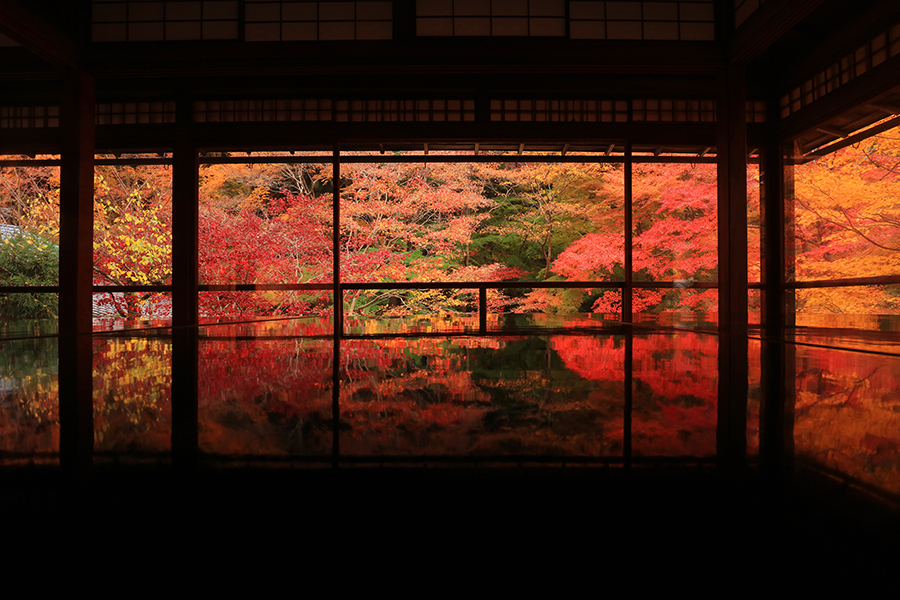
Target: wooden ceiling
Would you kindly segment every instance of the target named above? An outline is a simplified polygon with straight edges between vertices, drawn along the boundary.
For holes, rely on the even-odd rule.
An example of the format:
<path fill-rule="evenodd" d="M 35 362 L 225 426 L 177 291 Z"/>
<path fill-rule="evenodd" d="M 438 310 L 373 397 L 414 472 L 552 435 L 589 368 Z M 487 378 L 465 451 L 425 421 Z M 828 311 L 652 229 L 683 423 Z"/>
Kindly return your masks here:
<path fill-rule="evenodd" d="M 709 156 L 716 139 L 711 123 L 652 119 L 626 123 L 564 123 L 508 122 L 492 120 L 486 109 L 492 99 L 597 98 L 632 101 L 650 98 L 716 100 L 720 75 L 728 64 L 746 70 L 748 98 L 769 105 L 765 115 L 751 124 L 751 145 L 769 138 L 796 139 L 803 155 L 849 138 L 860 129 L 900 113 L 898 57 L 891 57 L 879 70 L 786 117 L 777 112 L 782 96 L 900 19 L 900 3 L 871 0 L 767 0 L 735 30 L 729 26 L 731 0 L 716 2 L 716 41 L 590 40 L 558 38 L 417 38 L 409 21 L 415 10 L 415 0 L 394 0 L 394 40 L 341 42 L 277 42 L 201 41 L 90 43 L 91 0 L 4 0 L 0 5 L 0 32 L 18 45 L 0 45 L 0 107 L 58 102 L 61 79 L 71 70 L 82 69 L 96 77 L 98 103 L 161 101 L 192 102 L 199 98 L 279 99 L 306 98 L 474 98 L 481 108 L 475 123 L 368 123 L 353 128 L 339 123 L 311 123 L 263 126 L 205 124 L 209 145 L 226 147 L 236 131 L 254 148 L 270 139 L 273 147 L 288 148 L 294 135 L 306 138 L 308 148 L 337 135 L 363 149 L 445 148 L 518 151 L 522 144 L 550 152 L 605 152 L 628 139 L 637 151 L 656 155 L 674 153 Z M 145 148 L 163 147 L 172 127 L 122 127 L 104 134 L 98 127 L 98 143 L 110 149 L 138 142 Z M 0 130 L 0 144 L 6 148 L 19 144 L 33 151 L 52 145 L 53 132 L 33 130 Z"/>

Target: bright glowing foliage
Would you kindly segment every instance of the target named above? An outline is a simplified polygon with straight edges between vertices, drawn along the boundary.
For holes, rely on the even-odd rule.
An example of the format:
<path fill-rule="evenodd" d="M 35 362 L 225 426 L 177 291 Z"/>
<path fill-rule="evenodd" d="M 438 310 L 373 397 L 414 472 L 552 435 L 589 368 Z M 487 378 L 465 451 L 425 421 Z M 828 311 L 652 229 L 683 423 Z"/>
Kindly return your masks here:
<path fill-rule="evenodd" d="M 900 275 L 900 134 L 892 130 L 793 169 L 795 185 L 796 276 L 798 280 L 820 280 Z M 798 312 L 867 313 L 900 313 L 900 285 L 853 288 L 836 288 L 816 290 L 815 294 L 804 293 L 798 296 Z"/>
<path fill-rule="evenodd" d="M 203 284 L 331 283 L 335 250 L 339 253 L 342 281 L 349 283 L 479 282 L 488 281 L 625 281 L 625 172 L 620 164 L 446 163 L 349 163 L 342 165 L 337 249 L 333 248 L 332 172 L 330 164 L 203 165 L 200 175 L 200 277 Z M 890 131 L 793 169 L 797 279 L 820 280 L 900 274 L 899 136 Z M 715 282 L 718 278 L 716 171 L 714 164 L 634 163 L 632 178 L 632 276 L 635 282 Z M 94 285 L 143 286 L 171 283 L 171 170 L 161 166 L 98 166 L 95 172 Z M 45 246 L 58 238 L 58 168 L 16 168 L 0 170 L 2 219 Z M 345 290 L 344 313 L 351 317 L 470 313 L 477 309 L 477 294 L 464 287 L 454 290 Z M 222 318 L 331 313 L 331 293 L 305 291 L 203 292 L 200 307 L 205 318 Z M 488 299 L 491 312 L 619 313 L 622 293 L 607 289 L 523 289 L 491 290 Z M 892 313 L 900 312 L 900 285 L 825 289 L 797 293 L 797 312 Z M 717 304 L 715 290 L 672 290 L 634 289 L 634 313 L 675 311 L 714 312 Z M 170 304 L 169 296 L 149 293 L 98 294 L 96 301 L 106 314 L 125 316 L 163 316 Z M 749 280 L 760 281 L 759 170 L 748 169 Z M 5 284 L 55 285 L 55 274 L 39 273 L 17 258 L 29 251 L 21 241 L 3 256 Z M 28 298 L 24 302 L 49 307 L 45 316 L 55 314 L 51 298 Z M 9 305 L 15 314 L 31 315 L 19 301 Z"/>

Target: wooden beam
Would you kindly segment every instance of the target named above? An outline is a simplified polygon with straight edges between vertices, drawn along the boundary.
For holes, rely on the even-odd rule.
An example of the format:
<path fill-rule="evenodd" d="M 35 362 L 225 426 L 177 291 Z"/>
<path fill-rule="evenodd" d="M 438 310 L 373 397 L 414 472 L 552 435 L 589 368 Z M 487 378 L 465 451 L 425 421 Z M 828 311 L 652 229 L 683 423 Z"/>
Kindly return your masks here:
<path fill-rule="evenodd" d="M 893 91 L 900 80 L 900 56 L 895 56 L 838 88 L 776 123 L 775 130 L 779 140 L 785 143 L 811 130 L 828 121 L 864 104 L 876 102 L 878 98 Z"/>
<path fill-rule="evenodd" d="M 332 220 L 333 224 L 332 236 L 333 272 L 332 278 L 333 287 L 334 333 L 335 341 L 344 335 L 344 318 L 343 295 L 341 275 L 340 228 L 341 218 L 341 196 L 340 192 L 341 168 L 340 144 L 335 141 L 332 152 Z"/>
<path fill-rule="evenodd" d="M 778 91 L 780 96 L 817 73 L 851 55 L 859 48 L 900 20 L 900 3 L 889 1 L 828 0 L 830 7 L 816 12 L 815 21 L 801 27 L 795 27 L 783 41 L 772 48 L 771 55 L 754 67 L 755 79 L 763 81 L 766 89 Z M 764 4 L 768 4 L 774 0 L 769 0 Z"/>
<path fill-rule="evenodd" d="M 198 324 L 198 310 L 197 287 L 199 283 L 198 253 L 199 249 L 198 225 L 199 221 L 199 154 L 190 137 L 184 137 L 178 140 L 173 157 L 173 176 L 172 187 L 173 191 L 172 262 L 173 286 L 173 325 L 177 327 L 192 327 Z"/>
<path fill-rule="evenodd" d="M 24 7 L 19 0 L 4 0 L 0 5 L 0 31 L 44 60 L 58 67 L 71 68 L 78 68 L 80 61 L 80 54 L 77 45 L 67 34 L 42 20 L 30 10 Z"/>
<path fill-rule="evenodd" d="M 420 150 L 424 142 L 445 141 L 470 144 L 480 143 L 482 151 L 488 142 L 508 143 L 516 147 L 525 139 L 530 144 L 596 144 L 598 151 L 615 152 L 615 140 L 632 139 L 636 145 L 650 144 L 655 146 L 676 147 L 692 146 L 703 147 L 715 145 L 715 125 L 711 122 L 665 122 L 603 123 L 603 139 L 597 140 L 597 129 L 586 127 L 580 122 L 527 123 L 513 122 L 393 122 L 385 123 L 357 122 L 227 122 L 194 124 L 191 131 L 198 148 L 220 151 L 275 150 L 327 150 L 335 137 L 343 140 L 342 146 L 349 150 L 359 143 L 364 143 L 375 151 L 381 143 L 388 149 L 392 143 L 402 142 L 417 145 Z M 179 130 L 175 124 L 149 125 L 115 125 L 97 127 L 98 152 L 147 152 L 168 151 Z M 47 136 L 47 132 L 36 129 L 27 133 L 26 138 Z M 4 135 L 0 142 L 0 149 L 14 149 Z"/>
<path fill-rule="evenodd" d="M 876 110 L 882 111 L 888 115 L 900 114 L 900 107 L 894 106 L 890 106 L 883 102 L 875 102 L 867 103 L 866 106 L 870 107 Z"/>
<path fill-rule="evenodd" d="M 848 133 L 836 127 L 831 126 L 827 124 L 823 124 L 816 127 L 816 130 L 820 132 L 840 138 L 844 138 Z"/>
<path fill-rule="evenodd" d="M 856 143 L 862 140 L 882 132 L 900 125 L 900 116 L 899 116 L 869 128 L 861 132 L 829 145 L 817 151 L 807 154 L 811 157 L 822 156 Z"/>
<path fill-rule="evenodd" d="M 320 42 L 314 46 L 328 51 L 296 52 L 291 44 L 274 46 L 211 40 L 186 41 L 178 44 L 159 44 L 151 54 L 133 44 L 124 44 L 111 53 L 106 44 L 94 44 L 87 48 L 85 59 L 95 68 L 98 77 L 198 77 L 258 77 L 285 82 L 287 77 L 301 81 L 320 80 L 331 73 L 345 82 L 356 82 L 358 78 L 382 89 L 393 88 L 386 78 L 415 79 L 417 88 L 433 79 L 459 78 L 461 89 L 489 89 L 507 85 L 514 89 L 519 81 L 554 90 L 554 85 L 537 82 L 545 78 L 556 80 L 580 76 L 607 75 L 618 77 L 631 74 L 654 79 L 656 88 L 671 76 L 681 75 L 707 77 L 713 75 L 722 58 L 712 42 L 665 42 L 634 40 L 584 40 L 549 37 L 483 37 L 475 44 L 463 37 L 420 38 L 408 41 L 360 41 L 353 44 Z M 601 83 L 581 80 L 577 85 L 606 87 Z"/>
<path fill-rule="evenodd" d="M 824 0 L 770 0 L 761 5 L 734 33 L 727 53 L 729 61 L 738 64 L 746 64 L 763 53 L 823 3 Z"/>

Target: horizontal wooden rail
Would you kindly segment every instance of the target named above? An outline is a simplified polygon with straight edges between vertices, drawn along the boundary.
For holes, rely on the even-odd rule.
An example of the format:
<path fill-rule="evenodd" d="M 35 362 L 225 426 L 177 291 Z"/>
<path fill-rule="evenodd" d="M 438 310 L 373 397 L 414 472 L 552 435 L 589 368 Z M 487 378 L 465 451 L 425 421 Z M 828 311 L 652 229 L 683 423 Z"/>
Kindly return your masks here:
<path fill-rule="evenodd" d="M 588 155 L 535 155 L 524 154 L 499 155 L 477 154 L 464 155 L 422 154 L 377 154 L 341 156 L 341 162 L 347 164 L 420 163 L 605 163 L 612 164 L 623 163 L 627 160 L 624 156 Z M 292 156 L 202 157 L 198 160 L 201 165 L 218 164 L 330 164 L 333 160 L 330 154 L 309 156 L 299 155 Z M 690 155 L 668 156 L 636 155 L 631 158 L 631 163 L 660 163 L 715 164 L 717 160 L 715 155 L 696 156 Z M 154 158 L 99 158 L 94 161 L 95 166 L 117 166 L 171 165 L 173 161 L 172 157 Z M 0 161 L 0 167 L 35 167 L 60 166 L 61 159 L 8 159 Z M 753 164 L 758 162 L 758 157 L 750 157 L 749 162 Z"/>
<path fill-rule="evenodd" d="M 844 287 L 853 286 L 900 284 L 900 275 L 883 276 L 854 278 L 826 280 L 802 281 L 789 282 L 785 283 L 785 287 L 789 289 L 818 288 Z"/>
<path fill-rule="evenodd" d="M 341 290 L 384 290 L 391 289 L 404 290 L 427 289 L 551 289 L 579 288 L 584 289 L 622 289 L 626 284 L 622 281 L 509 281 L 475 282 L 471 281 L 449 282 L 347 282 L 339 284 Z M 334 291 L 335 283 L 236 283 L 234 284 L 200 284 L 197 289 L 201 292 L 253 291 Z M 93 293 L 172 293 L 172 285 L 160 284 L 158 285 L 99 285 L 93 287 Z M 59 293 L 59 286 L 0 286 L 0 293 Z M 651 289 L 664 289 L 677 287 L 675 282 L 658 281 L 632 282 L 632 288 Z M 714 289 L 718 287 L 717 282 L 693 282 L 685 289 Z M 900 276 L 884 278 L 868 278 L 880 280 L 869 283 L 900 283 Z M 817 282 L 802 282 L 797 284 L 786 284 L 790 287 L 826 287 L 823 285 L 809 285 Z M 747 287 L 756 288 L 763 287 L 762 283 L 749 283 Z M 838 283 L 838 285 L 862 285 L 858 283 Z M 892 281 L 880 281 L 888 278 Z"/>

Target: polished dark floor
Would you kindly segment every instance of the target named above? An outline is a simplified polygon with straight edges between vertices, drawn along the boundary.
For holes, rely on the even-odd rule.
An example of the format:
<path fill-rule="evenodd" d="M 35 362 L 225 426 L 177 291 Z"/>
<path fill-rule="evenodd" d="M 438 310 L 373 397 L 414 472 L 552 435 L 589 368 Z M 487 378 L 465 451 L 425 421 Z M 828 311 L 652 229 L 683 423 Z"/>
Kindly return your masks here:
<path fill-rule="evenodd" d="M 725 560 L 779 560 L 793 564 L 819 560 L 887 562 L 897 555 L 900 526 L 899 508 L 835 478 L 801 469 L 785 482 L 773 483 L 754 468 L 741 475 L 726 474 L 713 467 L 581 468 L 481 468 L 361 467 L 337 469 L 274 469 L 216 468 L 181 477 L 169 469 L 104 467 L 71 481 L 57 471 L 28 468 L 3 471 L 0 499 L 8 533 L 48 541 L 73 535 L 129 547 L 149 538 L 167 540 L 167 552 L 220 551 L 223 543 L 242 545 L 233 549 L 237 556 L 250 551 L 246 544 L 273 549 L 288 539 L 308 550 L 318 548 L 325 552 L 403 552 L 450 552 L 458 545 L 473 557 L 496 552 L 557 552 L 591 556 L 615 556 L 641 562 L 697 563 L 699 567 Z"/>
<path fill-rule="evenodd" d="M 345 366 L 341 448 L 352 444 L 354 430 L 365 432 L 355 460 L 339 454 L 339 467 L 330 467 L 330 437 L 323 453 L 312 435 L 303 437 L 308 446 L 263 446 L 258 440 L 281 440 L 281 419 L 253 419 L 263 397 L 270 413 L 283 390 L 322 390 L 306 404 L 305 396 L 283 406 L 332 406 L 331 390 L 294 380 L 309 373 L 330 382 L 333 361 L 316 359 L 316 352 L 330 352 L 331 341 L 304 343 L 297 368 L 285 369 L 279 344 L 296 342 L 231 336 L 204 341 L 204 366 L 229 396 L 200 403 L 201 432 L 220 428 L 234 437 L 200 437 L 201 464 L 186 472 L 171 467 L 170 428 L 156 435 L 110 393 L 95 399 L 96 429 L 94 467 L 75 475 L 20 457 L 0 467 L 0 510 L 7 539 L 48 548 L 65 539 L 101 545 L 106 553 L 127 549 L 152 553 L 162 543 L 166 553 L 193 561 L 196 552 L 272 553 L 286 546 L 337 561 L 361 555 L 386 558 L 399 552 L 425 559 L 435 553 L 480 562 L 502 556 L 526 564 L 533 553 L 598 559 L 610 556 L 643 564 L 673 561 L 703 569 L 713 562 L 775 561 L 782 565 L 881 562 L 897 558 L 900 538 L 895 420 L 898 414 L 896 345 L 847 337 L 805 338 L 793 345 L 797 395 L 792 414 L 795 467 L 776 476 L 753 463 L 739 469 L 716 468 L 716 404 L 699 400 L 714 398 L 715 337 L 662 332 L 633 337 L 632 371 L 623 371 L 626 340 L 603 335 L 518 338 L 513 343 L 489 338 L 423 341 L 415 354 L 428 359 L 410 363 L 407 343 L 357 339 L 341 347 L 354 358 Z M 422 452 L 442 430 L 437 421 L 412 437 L 412 421 L 370 420 L 381 387 L 429 413 L 464 405 L 477 411 L 508 396 L 519 402 L 498 421 L 483 417 L 452 426 L 467 436 L 438 439 L 476 449 L 491 441 L 503 463 L 458 453 L 452 462 Z M 748 457 L 759 452 L 759 362 L 751 364 L 751 401 L 746 414 Z M 584 422 L 558 418 L 554 429 L 542 428 L 553 405 L 532 390 L 552 386 L 563 410 L 553 415 L 587 414 L 595 437 L 583 436 Z M 129 399 L 154 397 L 146 376 L 130 384 L 95 379 L 95 389 L 112 390 Z M 128 358 L 166 356 L 146 352 L 147 341 L 138 336 L 102 342 Z M 505 377 L 483 370 L 454 396 L 446 392 L 457 373 L 466 373 L 479 356 Z M 516 451 L 550 440 L 570 458 L 535 455 L 546 462 L 518 461 Z M 552 437 L 593 440 L 594 462 L 578 462 L 577 447 L 561 447 Z M 239 370 L 250 365 L 256 375 L 254 387 L 234 401 L 235 380 L 252 381 Z M 627 421 L 632 443 L 623 447 L 625 437 L 600 436 L 600 432 L 622 432 Z M 633 390 L 631 409 L 621 404 L 622 390 Z M 507 362 L 496 361 L 501 349 L 517 351 Z M 597 399 L 587 412 L 579 403 L 585 397 Z M 147 415 L 166 415 L 164 404 Z"/>

